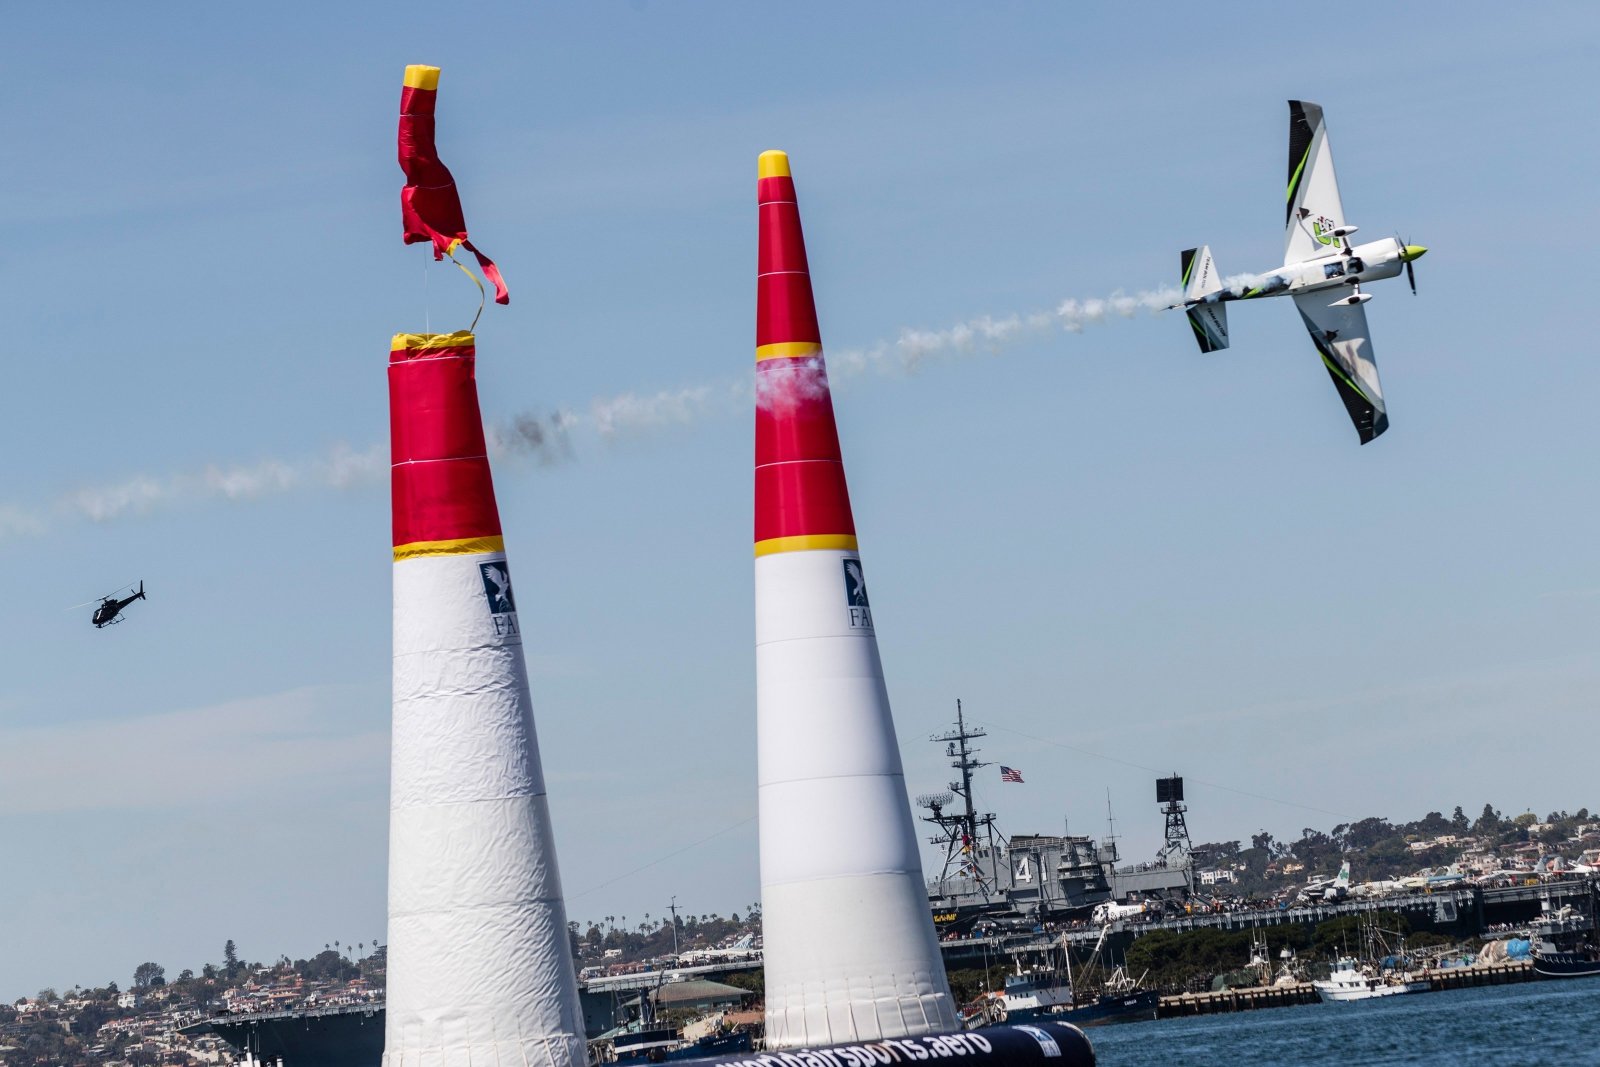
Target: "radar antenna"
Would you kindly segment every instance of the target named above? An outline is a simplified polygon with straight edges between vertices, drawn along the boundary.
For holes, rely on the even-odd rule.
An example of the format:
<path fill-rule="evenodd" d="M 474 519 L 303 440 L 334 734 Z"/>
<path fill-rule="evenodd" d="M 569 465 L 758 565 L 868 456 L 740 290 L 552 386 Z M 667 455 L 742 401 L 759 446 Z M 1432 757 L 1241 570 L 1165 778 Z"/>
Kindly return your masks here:
<path fill-rule="evenodd" d="M 1192 845 L 1185 819 L 1186 806 L 1184 802 L 1183 778 L 1175 773 L 1169 777 L 1156 779 L 1156 801 L 1163 805 L 1162 812 L 1165 818 L 1165 843 L 1158 855 L 1159 861 L 1170 867 L 1178 867 L 1192 852 Z"/>
<path fill-rule="evenodd" d="M 958 698 L 955 730 L 929 737 L 932 743 L 945 745 L 951 767 L 960 772 L 959 780 L 949 782 L 948 792 L 918 796 L 917 804 L 931 812 L 922 819 L 939 827 L 939 834 L 928 839 L 931 844 L 944 846 L 945 856 L 939 880 L 940 893 L 948 892 L 946 885 L 952 872 L 972 878 L 986 899 L 998 877 L 995 820 L 994 813 L 978 813 L 973 800 L 972 772 L 991 763 L 976 759 L 979 750 L 969 742 L 987 735 L 982 728 L 965 726 L 963 705 Z M 958 795 L 963 802 L 961 811 L 945 811 Z M 986 873 L 978 860 L 987 853 L 989 869 Z M 980 840 L 987 841 L 987 848 L 980 850 Z"/>

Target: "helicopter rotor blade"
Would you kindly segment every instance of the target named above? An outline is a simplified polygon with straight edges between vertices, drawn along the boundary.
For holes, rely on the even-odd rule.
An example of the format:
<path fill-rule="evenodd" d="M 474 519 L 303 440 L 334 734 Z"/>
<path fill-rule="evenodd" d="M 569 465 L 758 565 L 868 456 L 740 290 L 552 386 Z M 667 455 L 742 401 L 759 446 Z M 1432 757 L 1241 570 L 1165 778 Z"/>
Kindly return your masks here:
<path fill-rule="evenodd" d="M 116 598 L 119 593 L 132 590 L 136 587 L 136 583 L 129 583 L 96 599 L 78 604 L 62 610 L 67 611 L 77 610 L 83 607 L 103 603 Z"/>

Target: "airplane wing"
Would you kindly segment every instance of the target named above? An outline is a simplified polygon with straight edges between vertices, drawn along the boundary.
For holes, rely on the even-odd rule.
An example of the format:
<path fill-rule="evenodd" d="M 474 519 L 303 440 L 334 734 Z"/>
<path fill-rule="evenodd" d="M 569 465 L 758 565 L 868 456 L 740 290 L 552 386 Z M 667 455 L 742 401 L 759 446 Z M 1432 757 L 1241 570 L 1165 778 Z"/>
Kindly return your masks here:
<path fill-rule="evenodd" d="M 1340 247 L 1330 231 L 1343 225 L 1345 220 L 1321 106 L 1310 102 L 1290 101 L 1290 137 L 1286 202 L 1286 232 L 1285 264 L 1337 253 Z"/>
<path fill-rule="evenodd" d="M 1296 295 L 1294 299 L 1312 339 L 1357 430 L 1363 445 L 1388 429 L 1388 421 L 1372 347 L 1364 305 L 1329 304 L 1331 293 L 1323 291 Z"/>

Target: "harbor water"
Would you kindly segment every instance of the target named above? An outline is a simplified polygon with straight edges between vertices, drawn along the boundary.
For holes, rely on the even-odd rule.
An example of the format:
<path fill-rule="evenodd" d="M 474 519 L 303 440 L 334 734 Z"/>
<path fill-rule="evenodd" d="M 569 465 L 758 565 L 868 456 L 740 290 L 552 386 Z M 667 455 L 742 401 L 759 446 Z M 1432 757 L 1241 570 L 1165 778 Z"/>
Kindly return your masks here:
<path fill-rule="evenodd" d="M 1229 1063 L 1353 1067 L 1360 1065 L 1491 1063 L 1530 1067 L 1600 1062 L 1600 977 L 1406 995 L 1346 1004 L 1317 1004 L 1242 1013 L 1171 1019 L 1095 1029 L 1089 1033 L 1101 1067 L 1141 1067 L 1179 1063 Z"/>

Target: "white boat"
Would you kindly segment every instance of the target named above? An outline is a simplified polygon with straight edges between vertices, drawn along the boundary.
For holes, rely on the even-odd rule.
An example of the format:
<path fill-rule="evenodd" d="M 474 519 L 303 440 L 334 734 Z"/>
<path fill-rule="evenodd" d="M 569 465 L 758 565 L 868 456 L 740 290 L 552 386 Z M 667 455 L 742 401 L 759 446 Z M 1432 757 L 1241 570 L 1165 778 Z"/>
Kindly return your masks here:
<path fill-rule="evenodd" d="M 1431 986 L 1427 978 L 1415 975 L 1408 968 L 1409 958 L 1405 950 L 1404 936 L 1398 931 L 1385 931 L 1378 926 L 1378 914 L 1374 911 L 1365 915 L 1362 932 L 1367 956 L 1363 961 L 1347 954 L 1337 958 L 1329 978 L 1312 982 L 1314 988 L 1322 1002 L 1343 1002 L 1430 991 Z M 1391 953 L 1385 934 L 1395 939 Z"/>
<path fill-rule="evenodd" d="M 1053 967 L 1040 967 L 1024 970 L 1019 962 L 1016 972 L 1006 977 L 1003 998 L 1005 1017 L 1029 1018 L 1042 1012 L 1072 1006 L 1073 998 L 1070 976 Z"/>
<path fill-rule="evenodd" d="M 1338 959 L 1328 979 L 1313 982 L 1313 987 L 1323 1002 L 1342 1002 L 1429 991 L 1429 981 L 1415 978 L 1407 972 L 1381 972 L 1369 964 L 1364 964 L 1352 957 L 1345 956 Z"/>

